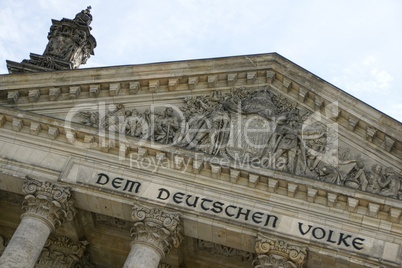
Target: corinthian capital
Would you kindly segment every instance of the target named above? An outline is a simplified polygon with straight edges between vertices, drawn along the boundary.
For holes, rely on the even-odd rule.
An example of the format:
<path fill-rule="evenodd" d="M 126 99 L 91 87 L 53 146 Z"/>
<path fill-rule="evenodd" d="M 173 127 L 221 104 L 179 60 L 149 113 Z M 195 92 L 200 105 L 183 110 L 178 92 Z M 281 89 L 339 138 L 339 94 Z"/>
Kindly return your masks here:
<path fill-rule="evenodd" d="M 72 195 L 70 191 L 70 188 L 58 186 L 50 182 L 44 182 L 32 179 L 27 176 L 23 185 L 23 191 L 26 195 L 23 202 L 22 207 L 24 213 L 21 217 L 34 217 L 42 219 L 48 224 L 51 229 L 55 229 L 59 226 L 66 220 L 72 220 L 76 213 L 73 203 Z"/>
<path fill-rule="evenodd" d="M 255 250 L 258 255 L 256 260 L 254 262 L 255 267 L 258 268 L 272 267 L 279 268 L 302 268 L 307 256 L 307 247 L 304 247 L 290 244 L 283 240 L 273 239 L 270 238 L 261 234 L 260 233 L 256 241 Z"/>
<path fill-rule="evenodd" d="M 172 246 L 178 247 L 182 241 L 183 237 L 181 233 L 182 229 L 180 222 L 180 213 L 168 212 L 155 208 L 151 208 L 143 206 L 134 205 L 132 213 L 132 219 L 134 222 L 134 226 L 131 230 L 131 235 L 133 238 L 133 243 L 142 244 L 152 247 L 157 250 L 162 257 L 169 252 Z"/>

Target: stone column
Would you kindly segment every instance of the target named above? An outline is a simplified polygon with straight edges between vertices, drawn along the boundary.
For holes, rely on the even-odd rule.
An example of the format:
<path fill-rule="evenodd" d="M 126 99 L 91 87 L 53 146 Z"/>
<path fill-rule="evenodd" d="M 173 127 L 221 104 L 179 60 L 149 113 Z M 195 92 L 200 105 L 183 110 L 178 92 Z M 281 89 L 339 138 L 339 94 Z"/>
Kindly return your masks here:
<path fill-rule="evenodd" d="M 183 239 L 181 232 L 182 228 L 179 217 L 181 213 L 168 212 L 155 208 L 151 208 L 135 205 L 132 212 L 132 219 L 134 222 L 134 226 L 131 230 L 131 235 L 133 238 L 131 245 L 131 251 L 124 264 L 124 268 L 157 268 L 161 259 L 168 253 L 173 246 L 178 247 Z"/>
<path fill-rule="evenodd" d="M 72 220 L 76 212 L 73 206 L 72 196 L 69 189 L 64 187 L 54 185 L 53 183 L 34 180 L 27 177 L 23 185 L 23 191 L 26 195 L 23 202 L 22 207 L 24 212 L 21 217 L 22 219 L 17 229 L 8 244 L 0 259 L 0 267 L 5 268 L 27 268 L 34 267 L 50 233 L 63 223 L 66 220 Z"/>
<path fill-rule="evenodd" d="M 307 256 L 307 252 L 308 248 L 300 246 L 290 244 L 285 241 L 276 239 L 272 239 L 266 236 L 259 234 L 256 240 L 255 251 L 256 249 L 257 257 L 253 263 L 256 268 L 266 268 L 270 267 L 281 268 L 302 268 Z"/>
<path fill-rule="evenodd" d="M 74 242 L 67 237 L 60 237 L 50 236 L 46 243 L 44 248 L 41 253 L 36 265 L 35 268 L 51 268 L 55 267 L 72 268 L 77 267 L 86 268 L 93 267 L 90 262 L 88 252 L 86 248 L 89 243 L 85 241 Z"/>

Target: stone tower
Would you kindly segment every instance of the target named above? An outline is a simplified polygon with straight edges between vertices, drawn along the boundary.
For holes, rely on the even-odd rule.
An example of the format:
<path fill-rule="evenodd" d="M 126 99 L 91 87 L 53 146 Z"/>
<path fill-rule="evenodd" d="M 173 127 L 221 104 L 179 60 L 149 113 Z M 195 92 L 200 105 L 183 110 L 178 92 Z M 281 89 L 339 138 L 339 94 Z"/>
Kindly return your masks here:
<path fill-rule="evenodd" d="M 30 55 L 30 59 L 26 59 L 19 63 L 7 60 L 7 67 L 10 73 L 33 72 L 38 72 L 60 70 L 77 69 L 81 64 L 85 64 L 90 55 L 94 55 L 94 49 L 96 46 L 96 39 L 90 34 L 91 29 L 90 25 L 92 21 L 92 16 L 90 13 L 91 7 L 89 6 L 77 14 L 74 19 L 52 20 L 52 25 L 47 37 L 49 41 L 42 55 L 31 53 Z"/>

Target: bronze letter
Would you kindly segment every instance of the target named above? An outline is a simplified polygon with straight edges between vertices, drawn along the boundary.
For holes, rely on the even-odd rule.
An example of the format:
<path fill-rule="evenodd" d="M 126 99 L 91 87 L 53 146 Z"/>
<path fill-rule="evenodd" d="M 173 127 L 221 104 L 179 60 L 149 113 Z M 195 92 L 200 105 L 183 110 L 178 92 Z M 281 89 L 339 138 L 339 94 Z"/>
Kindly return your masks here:
<path fill-rule="evenodd" d="M 221 213 L 223 211 L 223 207 L 221 207 L 225 204 L 224 203 L 217 201 L 213 203 L 213 208 L 210 210 L 213 211 L 215 213 Z"/>
<path fill-rule="evenodd" d="M 124 178 L 115 177 L 117 178 L 114 178 L 112 182 L 112 186 L 117 189 L 119 189 L 121 186 L 123 179 Z"/>
<path fill-rule="evenodd" d="M 255 212 L 254 214 L 253 212 L 252 218 L 253 222 L 257 223 L 255 224 L 259 224 L 263 221 L 261 221 L 263 214 L 262 212 Z"/>
<path fill-rule="evenodd" d="M 109 178 L 108 175 L 107 175 L 103 173 L 99 173 L 98 175 L 98 179 L 96 183 L 102 185 L 104 185 L 108 183 L 109 182 Z M 101 182 L 101 179 L 104 178 L 107 180 L 105 182 Z"/>
<path fill-rule="evenodd" d="M 165 200 L 169 198 L 170 194 L 170 193 L 167 189 L 161 188 L 159 189 L 159 193 L 157 197 L 157 198 L 161 200 Z M 164 193 L 166 194 L 166 197 L 162 197 L 163 192 Z"/>
<path fill-rule="evenodd" d="M 185 194 L 181 192 L 178 192 L 174 194 L 173 197 L 173 201 L 178 204 L 179 204 L 183 201 L 180 200 L 184 197 Z"/>
<path fill-rule="evenodd" d="M 125 186 L 123 190 L 124 192 L 129 186 L 129 192 L 132 192 L 132 187 L 133 189 L 134 185 L 138 185 L 137 186 L 135 190 L 135 193 L 138 193 L 139 189 L 139 188 L 141 185 L 141 183 L 129 180 L 127 180 Z"/>
<path fill-rule="evenodd" d="M 355 238 L 352 242 L 353 247 L 357 249 L 358 250 L 362 250 L 363 248 L 363 243 L 365 240 L 366 239 L 362 238 L 356 237 L 358 238 Z M 361 241 L 356 241 L 356 240 L 360 240 Z M 361 246 L 358 246 L 359 245 Z"/>
<path fill-rule="evenodd" d="M 299 222 L 299 230 L 302 235 L 306 235 L 311 230 L 312 226 L 313 225 L 308 225 L 309 228 L 308 229 L 305 233 L 302 229 L 302 227 L 303 223 Z"/>

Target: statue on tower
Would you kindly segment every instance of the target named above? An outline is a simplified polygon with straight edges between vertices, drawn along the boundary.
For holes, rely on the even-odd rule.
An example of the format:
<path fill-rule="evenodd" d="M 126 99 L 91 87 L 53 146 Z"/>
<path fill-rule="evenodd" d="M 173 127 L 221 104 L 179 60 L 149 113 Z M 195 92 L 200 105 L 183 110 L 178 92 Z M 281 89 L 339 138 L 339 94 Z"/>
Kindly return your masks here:
<path fill-rule="evenodd" d="M 92 15 L 90 14 L 91 6 L 89 6 L 77 14 L 73 20 L 64 18 L 61 21 L 53 20 L 47 37 L 49 41 L 42 55 L 31 53 L 29 59 L 24 60 L 20 63 L 9 61 L 7 61 L 7 65 L 9 73 L 32 72 L 77 69 L 81 64 L 85 64 L 90 56 L 90 55 L 94 55 L 94 49 L 96 46 L 96 40 L 90 33 L 91 27 L 89 26 L 92 21 Z"/>

